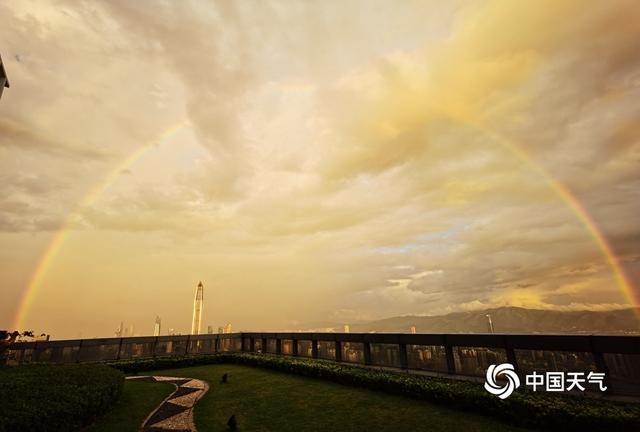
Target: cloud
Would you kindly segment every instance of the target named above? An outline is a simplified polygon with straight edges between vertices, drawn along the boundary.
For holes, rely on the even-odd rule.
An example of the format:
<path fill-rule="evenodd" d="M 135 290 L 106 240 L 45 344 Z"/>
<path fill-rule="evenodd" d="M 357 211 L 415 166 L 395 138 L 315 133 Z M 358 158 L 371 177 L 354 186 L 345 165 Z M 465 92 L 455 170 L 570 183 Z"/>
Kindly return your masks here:
<path fill-rule="evenodd" d="M 57 141 L 46 136 L 47 132 L 36 132 L 37 127 L 30 125 L 22 125 L 9 119 L 5 118 L 0 120 L 0 147 L 4 147 L 26 151 L 36 151 L 51 155 L 82 160 L 104 160 L 111 156 L 107 153 L 99 149 L 95 149 L 88 146 L 84 146 Z"/>
<path fill-rule="evenodd" d="M 248 305 L 232 320 L 262 327 L 280 320 L 297 321 L 383 316 L 502 305 L 564 309 L 616 307 L 625 303 L 601 249 L 549 179 L 566 187 L 605 235 L 634 283 L 639 278 L 640 146 L 637 124 L 640 83 L 638 8 L 630 1 L 586 5 L 582 2 L 459 2 L 398 5 L 382 1 L 373 6 L 352 2 L 336 7 L 320 3 L 161 3 L 116 1 L 92 4 L 64 3 L 57 7 L 13 3 L 0 6 L 0 38 L 7 41 L 6 59 L 12 82 L 0 105 L 1 226 L 8 232 L 47 230 L 77 211 L 63 257 L 47 283 L 53 292 L 73 289 L 79 281 L 126 298 L 131 291 L 145 299 L 147 286 L 154 286 L 172 306 L 191 296 L 175 289 L 195 274 L 207 273 L 215 281 L 220 303 Z M 189 126 L 167 137 L 165 131 L 186 119 Z M 256 298 L 270 301 L 274 312 L 267 312 Z M 114 279 L 108 287 L 96 275 L 106 274 Z M 225 308 L 213 311 L 223 320 Z M 39 250 L 29 250 L 36 263 Z"/>

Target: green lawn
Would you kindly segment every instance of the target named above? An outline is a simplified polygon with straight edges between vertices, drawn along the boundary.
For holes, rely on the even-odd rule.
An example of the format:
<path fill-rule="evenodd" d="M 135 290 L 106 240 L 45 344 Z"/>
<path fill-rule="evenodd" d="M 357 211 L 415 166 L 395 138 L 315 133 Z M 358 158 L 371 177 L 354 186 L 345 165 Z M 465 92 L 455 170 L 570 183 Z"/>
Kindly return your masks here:
<path fill-rule="evenodd" d="M 167 383 L 136 381 L 127 380 L 125 382 L 122 396 L 114 406 L 112 410 L 90 427 L 86 429 L 86 432 L 134 432 L 138 430 L 143 421 L 175 388 L 172 384 Z"/>
<path fill-rule="evenodd" d="M 210 383 L 210 390 L 195 406 L 195 421 L 199 432 L 226 430 L 226 422 L 233 413 L 236 417 L 239 431 L 402 431 L 449 431 L 453 430 L 486 431 L 525 431 L 494 419 L 451 409 L 426 402 L 389 394 L 268 370 L 229 364 L 221 364 L 160 371 L 154 371 L 154 375 L 182 376 L 202 379 Z M 229 373 L 229 382 L 221 385 L 220 378 L 225 373 Z"/>

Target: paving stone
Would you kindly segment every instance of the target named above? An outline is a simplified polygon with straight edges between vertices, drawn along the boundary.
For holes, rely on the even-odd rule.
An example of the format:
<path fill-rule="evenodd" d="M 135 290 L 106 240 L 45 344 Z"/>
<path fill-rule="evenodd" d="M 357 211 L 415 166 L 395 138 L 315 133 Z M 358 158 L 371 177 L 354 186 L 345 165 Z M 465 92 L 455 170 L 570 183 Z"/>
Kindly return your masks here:
<path fill-rule="evenodd" d="M 159 422 L 155 423 L 150 426 L 161 429 L 170 430 L 184 430 L 186 425 L 192 422 L 192 410 L 187 410 L 183 412 L 167 418 Z"/>
<path fill-rule="evenodd" d="M 169 382 L 175 384 L 177 388 L 168 399 L 163 402 L 143 425 L 142 430 L 148 432 L 173 431 L 171 432 L 195 432 L 196 430 L 193 420 L 193 407 L 197 401 L 208 389 L 207 384 L 203 381 L 189 378 L 177 377 L 154 376 L 152 377 L 147 377 L 159 382 Z M 144 377 L 137 377 L 133 379 L 139 379 Z"/>
<path fill-rule="evenodd" d="M 168 402 L 164 402 L 152 416 L 148 421 L 147 424 L 152 425 L 182 412 L 189 408 L 180 405 L 172 404 Z"/>
<path fill-rule="evenodd" d="M 192 407 L 202 394 L 202 391 L 196 391 L 198 392 L 191 393 L 183 396 L 172 398 L 168 402 L 186 407 Z"/>
<path fill-rule="evenodd" d="M 153 378 L 157 381 L 161 381 L 159 382 L 166 381 L 183 381 L 186 379 L 183 377 L 178 377 L 160 376 L 154 376 Z"/>
<path fill-rule="evenodd" d="M 191 388 L 204 389 L 205 385 L 203 381 L 195 379 L 192 379 L 186 383 L 181 385 L 182 387 Z"/>
<path fill-rule="evenodd" d="M 183 396 L 190 393 L 201 391 L 201 389 L 195 388 L 190 388 L 182 386 L 180 386 L 175 392 L 172 396 L 172 397 L 176 397 Z"/>

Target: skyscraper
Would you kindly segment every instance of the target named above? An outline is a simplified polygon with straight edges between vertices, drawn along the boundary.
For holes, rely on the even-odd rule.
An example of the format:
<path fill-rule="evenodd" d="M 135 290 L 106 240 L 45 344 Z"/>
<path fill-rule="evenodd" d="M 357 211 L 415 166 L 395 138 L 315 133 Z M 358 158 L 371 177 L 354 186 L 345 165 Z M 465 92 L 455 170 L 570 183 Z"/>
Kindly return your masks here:
<path fill-rule="evenodd" d="M 161 320 L 159 316 L 156 316 L 154 327 L 154 336 L 160 336 L 161 328 Z"/>
<path fill-rule="evenodd" d="M 192 323 L 191 334 L 200 334 L 201 320 L 202 316 L 203 298 L 203 285 L 201 280 L 197 286 L 194 300 L 193 313 L 193 319 Z"/>

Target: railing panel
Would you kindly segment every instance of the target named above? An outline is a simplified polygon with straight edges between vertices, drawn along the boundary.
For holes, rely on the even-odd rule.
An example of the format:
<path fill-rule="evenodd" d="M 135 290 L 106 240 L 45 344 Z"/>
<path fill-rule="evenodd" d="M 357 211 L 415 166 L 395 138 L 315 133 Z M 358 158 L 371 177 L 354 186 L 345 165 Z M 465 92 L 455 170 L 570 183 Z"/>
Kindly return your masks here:
<path fill-rule="evenodd" d="M 372 343 L 370 346 L 371 354 L 371 364 L 374 365 L 394 367 L 401 367 L 400 358 L 399 345 L 395 344 Z"/>
<path fill-rule="evenodd" d="M 335 353 L 336 355 L 335 346 L 335 342 L 331 341 L 322 341 L 322 340 L 318 342 L 318 357 L 322 359 L 335 360 Z"/>
<path fill-rule="evenodd" d="M 640 354 L 614 354 L 608 353 L 603 355 L 608 371 L 609 382 L 608 383 L 613 391 L 620 394 L 634 395 L 636 396 L 640 395 Z"/>
<path fill-rule="evenodd" d="M 519 372 L 523 374 L 527 374 L 535 371 L 539 373 L 543 373 L 549 371 L 576 372 L 587 372 L 596 371 L 596 365 L 592 353 L 588 352 L 555 351 L 545 350 L 529 350 L 515 349 Z"/>
<path fill-rule="evenodd" d="M 198 337 L 197 339 L 191 339 L 189 342 L 189 348 L 188 352 L 191 354 L 209 354 L 215 352 L 215 339 Z"/>
<path fill-rule="evenodd" d="M 154 353 L 156 357 L 165 357 L 172 356 L 175 354 L 174 350 L 175 342 L 170 340 L 168 341 L 162 341 L 158 340 L 156 344 Z"/>
<path fill-rule="evenodd" d="M 436 372 L 447 373 L 447 363 L 446 354 L 444 346 L 422 345 L 407 345 L 408 357 L 408 367 L 412 369 L 416 369 Z"/>
<path fill-rule="evenodd" d="M 36 361 L 39 362 L 55 362 L 53 356 L 53 355 L 55 348 L 48 347 L 44 347 L 40 348 L 40 347 L 36 349 Z"/>
<path fill-rule="evenodd" d="M 292 355 L 293 353 L 293 340 L 289 339 L 282 339 L 281 344 L 282 355 L 283 354 L 288 355 Z"/>
<path fill-rule="evenodd" d="M 116 360 L 118 356 L 119 345 L 112 344 L 104 345 L 89 345 L 87 346 L 83 344 L 82 348 L 80 349 L 79 356 L 79 362 L 94 362 L 101 361 Z"/>
<path fill-rule="evenodd" d="M 122 343 L 120 350 L 120 359 L 132 359 L 139 358 L 152 357 L 154 352 L 154 342 L 142 342 L 140 343 Z"/>
<path fill-rule="evenodd" d="M 353 363 L 364 363 L 364 344 L 359 342 L 346 342 L 342 344 L 342 361 Z"/>
<path fill-rule="evenodd" d="M 297 342 L 298 348 L 298 352 L 296 353 L 300 356 L 305 357 L 312 357 L 312 341 L 308 340 L 298 340 Z"/>
<path fill-rule="evenodd" d="M 498 364 L 507 362 L 507 358 L 505 349 L 476 347 L 473 347 L 455 347 L 454 352 L 454 357 L 456 373 L 461 375 L 476 376 L 484 377 L 490 364 Z"/>
<path fill-rule="evenodd" d="M 66 346 L 62 348 L 62 353 L 60 362 L 65 363 L 74 363 L 78 361 L 78 355 L 80 348 L 79 346 Z"/>

